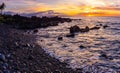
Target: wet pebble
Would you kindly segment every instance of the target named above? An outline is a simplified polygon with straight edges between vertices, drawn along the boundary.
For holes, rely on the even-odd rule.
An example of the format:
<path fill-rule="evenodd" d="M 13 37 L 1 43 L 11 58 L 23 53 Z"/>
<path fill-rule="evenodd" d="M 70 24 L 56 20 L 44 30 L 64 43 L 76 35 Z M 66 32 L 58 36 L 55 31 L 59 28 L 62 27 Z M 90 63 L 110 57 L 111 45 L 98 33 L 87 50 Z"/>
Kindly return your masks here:
<path fill-rule="evenodd" d="M 5 61 L 6 60 L 5 55 L 0 53 L 0 61 Z"/>

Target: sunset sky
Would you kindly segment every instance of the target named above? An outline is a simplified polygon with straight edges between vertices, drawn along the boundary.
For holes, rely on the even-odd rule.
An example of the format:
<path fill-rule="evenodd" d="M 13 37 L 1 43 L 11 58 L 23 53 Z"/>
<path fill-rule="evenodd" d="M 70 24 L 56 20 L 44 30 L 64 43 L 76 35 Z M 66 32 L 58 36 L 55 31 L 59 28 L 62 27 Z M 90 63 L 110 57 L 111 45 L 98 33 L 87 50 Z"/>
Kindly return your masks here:
<path fill-rule="evenodd" d="M 0 3 L 4 2 L 6 4 L 6 8 L 5 11 L 11 11 L 21 13 L 26 13 L 37 12 L 41 11 L 54 10 L 56 12 L 62 13 L 70 16 L 120 16 L 120 0 L 0 0 Z"/>

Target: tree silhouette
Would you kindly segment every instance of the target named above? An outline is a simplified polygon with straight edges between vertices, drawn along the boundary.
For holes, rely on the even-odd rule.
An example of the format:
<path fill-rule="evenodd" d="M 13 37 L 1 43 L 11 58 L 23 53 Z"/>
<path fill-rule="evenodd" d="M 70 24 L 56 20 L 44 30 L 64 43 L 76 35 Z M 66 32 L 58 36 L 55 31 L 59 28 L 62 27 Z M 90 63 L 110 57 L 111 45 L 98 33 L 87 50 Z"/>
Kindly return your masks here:
<path fill-rule="evenodd" d="M 2 11 L 4 10 L 6 6 L 5 3 L 2 3 L 0 6 L 1 14 L 2 16 Z"/>

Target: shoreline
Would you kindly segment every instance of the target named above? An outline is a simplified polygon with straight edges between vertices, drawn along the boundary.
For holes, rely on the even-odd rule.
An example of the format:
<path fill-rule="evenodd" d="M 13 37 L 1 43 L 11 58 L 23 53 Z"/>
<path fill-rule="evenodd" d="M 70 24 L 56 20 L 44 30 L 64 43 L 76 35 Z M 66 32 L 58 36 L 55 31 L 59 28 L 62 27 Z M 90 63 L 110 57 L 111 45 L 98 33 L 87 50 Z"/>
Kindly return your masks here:
<path fill-rule="evenodd" d="M 30 73 L 47 73 L 45 72 L 61 73 L 65 72 L 68 73 L 72 73 L 83 72 L 79 69 L 77 70 L 70 69 L 72 68 L 67 68 L 68 65 L 66 63 L 62 63 L 56 59 L 52 57 L 51 57 L 46 53 L 45 52 L 40 46 L 35 43 L 35 36 L 33 35 L 28 34 L 24 34 L 25 31 L 21 30 L 14 29 L 7 25 L 0 25 L 0 32 L 3 32 L 1 33 L 0 34 L 0 43 L 1 41 L 0 47 L 1 51 L 0 49 L 0 54 L 1 54 L 5 57 L 5 61 L 2 61 L 2 59 L 0 56 L 1 62 L 0 60 L 0 65 L 4 65 L 0 67 L 1 72 L 7 72 L 11 73 L 11 72 Z"/>

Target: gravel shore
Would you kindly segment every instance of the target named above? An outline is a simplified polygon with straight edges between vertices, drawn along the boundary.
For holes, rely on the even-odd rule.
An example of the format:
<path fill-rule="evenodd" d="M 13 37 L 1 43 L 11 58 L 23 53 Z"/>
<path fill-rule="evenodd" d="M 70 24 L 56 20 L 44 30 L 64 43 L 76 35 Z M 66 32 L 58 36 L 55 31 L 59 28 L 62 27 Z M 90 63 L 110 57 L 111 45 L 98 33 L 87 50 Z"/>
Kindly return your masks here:
<path fill-rule="evenodd" d="M 81 73 L 81 70 L 79 69 L 75 71 L 70 68 L 68 68 L 66 63 L 62 63 L 57 60 L 56 59 L 51 57 L 47 54 L 45 52 L 40 46 L 35 43 L 35 38 L 37 37 L 30 34 L 24 34 L 25 31 L 23 30 L 19 30 L 11 28 L 11 26 L 5 25 L 0 25 L 0 73 L 30 73 L 79 73 L 77 72 Z"/>

